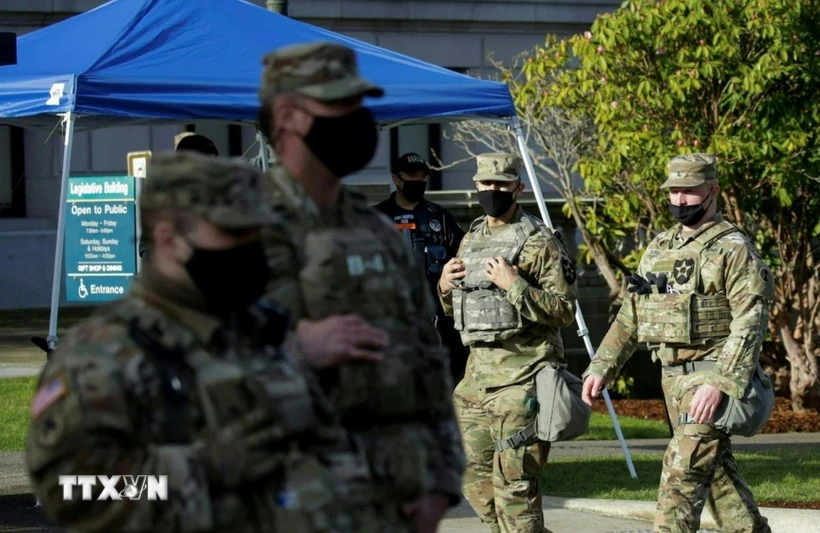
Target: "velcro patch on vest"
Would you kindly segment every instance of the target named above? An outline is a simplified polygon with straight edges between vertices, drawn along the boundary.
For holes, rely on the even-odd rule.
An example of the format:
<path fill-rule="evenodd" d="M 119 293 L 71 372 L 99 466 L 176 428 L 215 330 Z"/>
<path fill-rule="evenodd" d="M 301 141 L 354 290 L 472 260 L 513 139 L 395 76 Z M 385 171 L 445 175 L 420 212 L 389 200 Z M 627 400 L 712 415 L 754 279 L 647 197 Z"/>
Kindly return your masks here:
<path fill-rule="evenodd" d="M 666 259 L 662 259 L 653 264 L 652 269 L 652 273 L 668 272 L 672 272 L 675 264 L 675 260 Z"/>

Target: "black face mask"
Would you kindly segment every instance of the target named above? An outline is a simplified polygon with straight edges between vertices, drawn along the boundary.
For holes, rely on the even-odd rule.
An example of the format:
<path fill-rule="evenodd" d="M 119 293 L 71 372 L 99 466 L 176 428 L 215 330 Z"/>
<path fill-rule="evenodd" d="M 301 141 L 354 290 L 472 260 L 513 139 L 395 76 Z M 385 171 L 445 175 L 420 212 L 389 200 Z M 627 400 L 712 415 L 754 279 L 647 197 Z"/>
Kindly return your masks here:
<path fill-rule="evenodd" d="M 263 294 L 269 279 L 270 273 L 262 241 L 257 240 L 228 249 L 215 250 L 193 247 L 194 252 L 185 265 L 188 272 L 197 287 L 214 311 L 221 313 L 245 309 L 260 298 Z"/>
<path fill-rule="evenodd" d="M 488 190 L 478 191 L 478 196 L 479 202 L 486 214 L 492 217 L 498 218 L 506 213 L 514 203 L 513 194 L 511 191 Z"/>
<path fill-rule="evenodd" d="M 370 161 L 375 153 L 378 142 L 378 133 L 376 124 L 369 110 L 364 107 L 345 115 L 336 117 L 314 116 L 312 125 L 310 130 L 303 140 L 305 144 L 316 157 L 339 179 L 365 167 Z"/>
<path fill-rule="evenodd" d="M 403 184 L 401 191 L 404 196 L 408 201 L 413 203 L 421 201 L 423 199 L 426 188 L 427 181 L 415 181 L 405 180 L 399 177 Z"/>
<path fill-rule="evenodd" d="M 708 209 L 705 199 L 702 203 L 695 205 L 679 206 L 669 203 L 669 209 L 674 218 L 680 223 L 685 226 L 690 227 L 695 225 L 703 219 Z"/>

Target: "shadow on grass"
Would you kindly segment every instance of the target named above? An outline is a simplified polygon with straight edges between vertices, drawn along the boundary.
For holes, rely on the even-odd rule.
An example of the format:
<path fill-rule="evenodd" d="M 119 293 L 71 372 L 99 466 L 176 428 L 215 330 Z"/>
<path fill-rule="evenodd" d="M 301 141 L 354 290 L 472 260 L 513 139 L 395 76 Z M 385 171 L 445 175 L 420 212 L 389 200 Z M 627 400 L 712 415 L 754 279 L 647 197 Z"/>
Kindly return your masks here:
<path fill-rule="evenodd" d="M 557 459 L 550 462 L 542 477 L 542 492 L 548 496 L 611 499 L 656 500 L 663 458 L 658 454 L 633 454 L 633 462 L 639 479 L 631 479 L 624 457 L 592 457 Z M 741 472 L 759 501 L 820 502 L 820 455 L 809 449 L 781 451 L 763 453 L 734 453 Z"/>

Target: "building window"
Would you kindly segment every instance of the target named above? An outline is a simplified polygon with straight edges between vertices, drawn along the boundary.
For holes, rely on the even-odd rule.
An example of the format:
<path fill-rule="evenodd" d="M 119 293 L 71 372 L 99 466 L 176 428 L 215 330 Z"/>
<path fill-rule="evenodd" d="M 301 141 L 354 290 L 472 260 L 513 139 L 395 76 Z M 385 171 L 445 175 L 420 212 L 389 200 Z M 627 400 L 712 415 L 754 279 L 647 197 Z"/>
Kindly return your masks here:
<path fill-rule="evenodd" d="M 441 154 L 441 128 L 439 124 L 422 124 L 416 125 L 399 126 L 390 130 L 390 164 L 403 154 L 410 152 L 419 154 L 432 165 L 437 164 L 432 155 L 434 151 L 440 158 Z M 432 170 L 428 184 L 428 190 L 441 190 L 441 171 Z"/>
<path fill-rule="evenodd" d="M 21 218 L 26 216 L 25 201 L 25 180 L 23 134 L 23 129 L 19 127 L 7 126 L 0 126 L 0 218 Z"/>
<path fill-rule="evenodd" d="M 437 164 L 432 154 L 436 153 L 440 158 L 442 154 L 442 124 L 430 124 L 401 126 L 391 129 L 390 144 L 391 153 L 390 154 L 391 162 L 405 153 L 414 152 L 421 155 L 432 165 Z M 442 190 L 442 171 L 432 170 L 427 190 Z M 464 67 L 445 67 L 452 71 L 464 74 L 469 74 L 469 69 Z"/>

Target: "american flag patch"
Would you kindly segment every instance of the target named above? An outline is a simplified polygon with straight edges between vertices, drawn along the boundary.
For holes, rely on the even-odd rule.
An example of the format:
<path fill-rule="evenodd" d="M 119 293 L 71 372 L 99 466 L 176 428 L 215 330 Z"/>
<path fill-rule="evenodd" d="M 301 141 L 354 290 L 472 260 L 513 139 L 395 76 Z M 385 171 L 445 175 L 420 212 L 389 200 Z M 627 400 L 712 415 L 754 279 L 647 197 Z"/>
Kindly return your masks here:
<path fill-rule="evenodd" d="M 31 404 L 31 414 L 32 418 L 36 418 L 46 410 L 50 406 L 68 392 L 65 382 L 64 376 L 60 375 L 38 390 Z"/>

